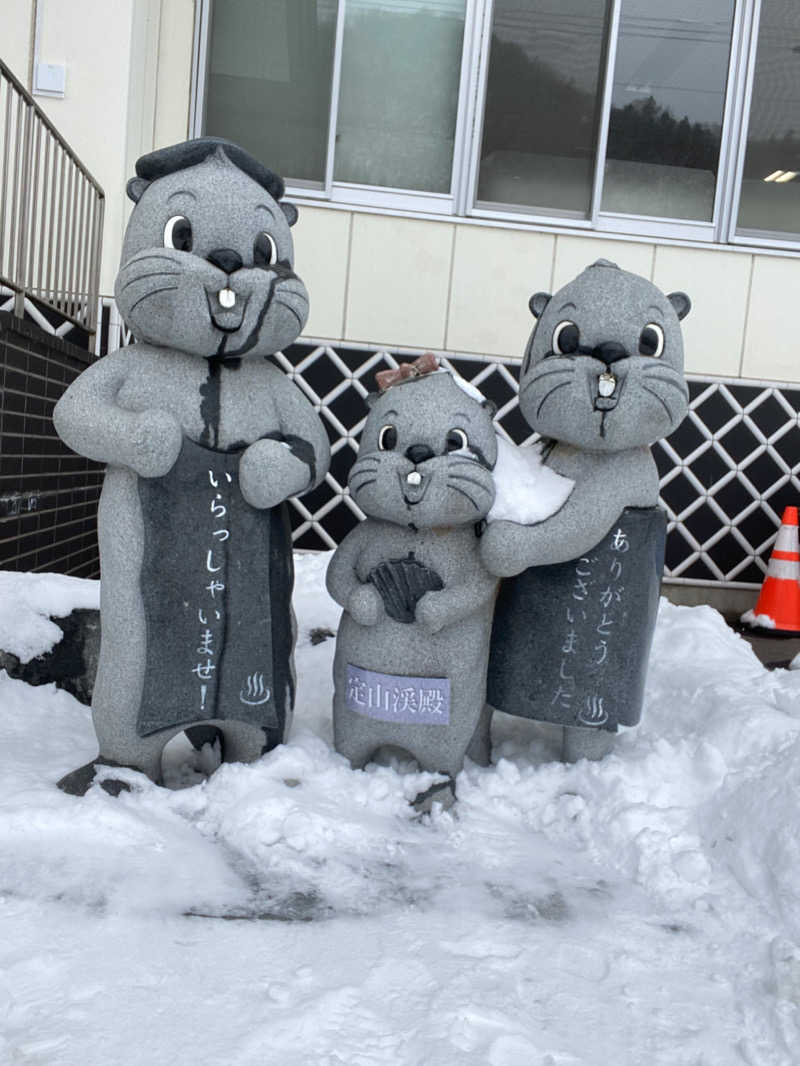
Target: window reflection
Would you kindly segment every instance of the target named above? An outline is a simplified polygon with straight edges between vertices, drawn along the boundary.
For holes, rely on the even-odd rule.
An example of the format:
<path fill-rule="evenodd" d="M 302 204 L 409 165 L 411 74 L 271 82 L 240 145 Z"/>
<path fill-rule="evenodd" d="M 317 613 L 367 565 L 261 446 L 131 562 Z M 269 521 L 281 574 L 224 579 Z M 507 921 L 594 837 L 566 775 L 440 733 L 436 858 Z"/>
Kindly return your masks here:
<path fill-rule="evenodd" d="M 235 141 L 289 181 L 320 184 L 324 181 L 337 5 L 336 0 L 214 0 L 211 30 L 205 132 Z"/>
<path fill-rule="evenodd" d="M 623 0 L 614 76 L 602 207 L 603 211 L 669 218 L 711 221 L 713 214 L 734 8 L 733 0 L 673 0 L 667 5 L 649 0 Z"/>
<path fill-rule="evenodd" d="M 800 233 L 800 5 L 789 0 L 762 0 L 761 14 L 738 224 L 740 229 L 762 230 L 793 234 Z"/>
<path fill-rule="evenodd" d="M 465 0 L 347 0 L 333 178 L 338 181 L 441 193 L 450 192 L 463 42 Z"/>
<path fill-rule="evenodd" d="M 495 0 L 477 199 L 499 205 L 519 205 L 539 210 L 587 216 L 590 212 L 602 88 L 602 63 L 609 5 L 592 0 Z"/>

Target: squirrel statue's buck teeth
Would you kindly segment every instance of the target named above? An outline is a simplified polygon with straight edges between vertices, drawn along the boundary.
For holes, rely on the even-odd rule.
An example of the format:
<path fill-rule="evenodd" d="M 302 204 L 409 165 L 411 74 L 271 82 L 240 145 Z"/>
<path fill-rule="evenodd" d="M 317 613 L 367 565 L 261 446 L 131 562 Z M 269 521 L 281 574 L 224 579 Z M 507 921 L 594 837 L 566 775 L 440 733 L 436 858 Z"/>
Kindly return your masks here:
<path fill-rule="evenodd" d="M 236 301 L 236 295 L 230 288 L 221 289 L 218 294 L 219 301 L 222 307 L 227 309 L 234 308 Z"/>
<path fill-rule="evenodd" d="M 598 383 L 598 389 L 600 396 L 607 398 L 613 395 L 616 388 L 617 380 L 613 374 L 608 373 L 604 373 L 599 376 Z"/>
<path fill-rule="evenodd" d="M 407 476 L 407 482 L 408 484 L 417 486 L 421 484 L 422 480 L 421 474 L 417 471 L 411 471 Z"/>

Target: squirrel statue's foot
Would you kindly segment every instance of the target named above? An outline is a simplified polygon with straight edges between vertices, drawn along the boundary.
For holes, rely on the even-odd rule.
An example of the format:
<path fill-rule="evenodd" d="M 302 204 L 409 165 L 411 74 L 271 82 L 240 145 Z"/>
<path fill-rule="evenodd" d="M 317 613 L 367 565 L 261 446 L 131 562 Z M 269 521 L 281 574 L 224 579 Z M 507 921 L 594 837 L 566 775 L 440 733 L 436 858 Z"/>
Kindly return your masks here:
<path fill-rule="evenodd" d="M 131 767 L 123 767 L 123 764 L 98 756 L 93 760 L 67 774 L 58 781 L 58 787 L 63 791 L 71 795 L 83 796 L 94 782 L 98 769 L 105 766 L 136 769 Z M 123 791 L 130 791 L 130 785 L 123 781 L 109 778 L 101 782 L 100 786 L 110 795 L 117 796 Z"/>
<path fill-rule="evenodd" d="M 433 785 L 416 796 L 413 802 L 414 809 L 421 815 L 432 812 L 434 804 L 440 805 L 442 809 L 446 810 L 453 806 L 456 800 L 454 779 L 450 778 L 445 782 L 441 782 Z"/>

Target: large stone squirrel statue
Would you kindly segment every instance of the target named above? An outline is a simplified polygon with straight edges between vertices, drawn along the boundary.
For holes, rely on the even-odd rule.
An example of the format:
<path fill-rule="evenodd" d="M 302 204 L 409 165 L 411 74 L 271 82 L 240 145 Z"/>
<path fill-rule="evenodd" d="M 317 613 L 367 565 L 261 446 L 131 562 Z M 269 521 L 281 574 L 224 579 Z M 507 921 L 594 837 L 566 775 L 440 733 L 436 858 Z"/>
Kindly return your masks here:
<path fill-rule="evenodd" d="M 172 736 L 199 722 L 219 731 L 224 760 L 252 760 L 286 738 L 294 696 L 291 540 L 285 499 L 317 486 L 328 469 L 330 444 L 315 410 L 269 358 L 298 337 L 308 317 L 307 291 L 294 270 L 290 226 L 298 219 L 295 206 L 282 201 L 284 182 L 237 145 L 210 136 L 158 150 L 139 158 L 127 192 L 135 204 L 125 236 L 114 296 L 135 342 L 94 363 L 70 386 L 55 408 L 54 423 L 61 438 L 77 453 L 107 464 L 98 517 L 101 567 L 101 653 L 92 706 L 99 756 L 58 782 L 65 791 L 83 795 L 100 765 L 132 767 L 160 782 L 162 749 Z M 119 792 L 120 781 L 105 780 L 107 791 Z"/>
<path fill-rule="evenodd" d="M 538 320 L 524 355 L 519 392 L 520 408 L 530 426 L 544 437 L 545 464 L 574 482 L 574 489 L 558 512 L 541 522 L 527 526 L 505 521 L 491 523 L 481 541 L 481 557 L 489 571 L 503 578 L 495 615 L 488 686 L 489 704 L 510 713 L 564 726 L 564 759 L 599 758 L 609 750 L 618 727 L 638 723 L 664 559 L 665 517 L 658 507 L 659 477 L 649 446 L 678 427 L 688 411 L 688 390 L 683 375 L 683 349 L 680 321 L 691 310 L 688 297 L 679 291 L 666 296 L 648 280 L 600 259 L 555 294 L 535 293 L 529 307 Z"/>
<path fill-rule="evenodd" d="M 449 781 L 418 796 L 414 804 L 422 812 L 435 800 L 449 806 L 454 797 L 454 780 L 467 754 L 482 765 L 489 760 L 489 722 L 484 697 L 491 621 L 497 581 L 481 564 L 479 534 L 496 495 L 492 473 L 498 451 L 490 406 L 476 391 L 437 366 L 429 354 L 404 378 L 402 368 L 372 403 L 348 483 L 353 499 L 368 517 L 340 543 L 327 572 L 327 589 L 343 609 L 335 653 L 334 737 L 336 749 L 360 769 L 383 748 L 399 749 L 416 759 L 422 769 L 447 775 Z"/>

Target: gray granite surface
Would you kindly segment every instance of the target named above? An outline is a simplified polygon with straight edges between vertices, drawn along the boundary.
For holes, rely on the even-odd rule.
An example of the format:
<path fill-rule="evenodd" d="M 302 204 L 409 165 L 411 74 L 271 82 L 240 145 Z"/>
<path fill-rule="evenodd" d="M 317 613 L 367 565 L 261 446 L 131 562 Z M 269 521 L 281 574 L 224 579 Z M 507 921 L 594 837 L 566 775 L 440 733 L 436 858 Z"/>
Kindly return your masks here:
<path fill-rule="evenodd" d="M 490 409 L 465 393 L 447 373 L 441 372 L 390 387 L 372 404 L 349 480 L 350 492 L 368 517 L 346 537 L 333 556 L 327 575 L 328 591 L 343 608 L 335 659 L 334 733 L 336 746 L 357 768 L 365 765 L 383 748 L 397 749 L 415 758 L 421 768 L 454 777 L 462 767 L 465 754 L 484 764 L 489 758 L 488 718 L 484 697 L 491 618 L 497 582 L 481 563 L 479 535 L 495 494 L 492 470 L 496 460 L 496 440 Z"/>
<path fill-rule="evenodd" d="M 61 438 L 78 453 L 108 464 L 98 514 L 102 583 L 102 643 L 92 711 L 102 762 L 133 767 L 160 781 L 162 748 L 189 722 L 214 722 L 223 736 L 223 758 L 252 760 L 284 737 L 291 721 L 294 687 L 291 555 L 284 519 L 274 513 L 287 497 L 311 489 L 326 475 L 330 444 L 315 410 L 268 358 L 297 337 L 307 318 L 307 293 L 294 268 L 290 227 L 297 210 L 281 201 L 283 182 L 242 151 L 212 138 L 157 151 L 141 159 L 128 191 L 135 204 L 126 233 L 114 295 L 136 342 L 92 364 L 69 388 L 55 408 L 54 423 Z M 255 523 L 268 538 L 269 574 L 253 569 L 249 600 L 246 580 L 235 597 L 224 577 L 240 568 L 254 546 L 249 524 Z M 218 702 L 216 680 L 225 659 L 239 661 L 241 678 L 226 670 L 224 707 Z M 84 792 L 93 775 L 83 771 L 60 782 L 66 791 Z M 169 497 L 183 478 L 193 504 L 170 507 Z M 165 544 L 172 546 L 180 563 L 164 568 Z M 272 616 L 256 635 L 246 618 Z M 183 655 L 176 655 L 173 628 L 180 631 Z M 196 629 L 190 638 L 188 612 Z M 182 568 L 182 581 L 169 579 Z"/>
<path fill-rule="evenodd" d="M 492 640 L 494 706 L 541 720 L 561 722 L 559 686 L 534 693 L 529 670 L 519 669 L 527 648 L 534 652 L 541 679 L 560 674 L 563 686 L 570 687 L 570 705 L 583 713 L 596 697 L 591 685 L 571 671 L 563 650 L 573 639 L 562 631 L 568 604 L 584 609 L 573 588 L 582 570 L 594 570 L 603 539 L 614 535 L 626 509 L 654 509 L 658 502 L 658 473 L 649 445 L 676 429 L 688 411 L 688 391 L 683 375 L 683 347 L 680 323 L 691 307 L 685 293 L 664 294 L 648 280 L 600 259 L 555 294 L 535 293 L 529 306 L 537 321 L 524 356 L 520 384 L 520 408 L 529 425 L 547 440 L 546 463 L 576 484 L 567 501 L 554 515 L 530 527 L 506 521 L 492 523 L 481 541 L 481 555 L 489 571 L 505 579 Z M 649 564 L 638 572 L 632 566 L 610 584 L 610 594 L 623 598 L 610 625 L 598 623 L 593 634 L 598 650 L 589 650 L 590 657 L 607 654 L 611 630 L 618 647 L 635 646 L 646 663 L 656 606 L 651 590 L 658 588 L 663 564 L 663 521 L 653 525 L 644 556 L 660 555 L 656 572 Z M 566 756 L 601 757 L 608 749 L 615 718 L 608 705 L 588 723 L 567 726 L 588 731 L 585 736 L 566 734 Z M 618 680 L 619 690 L 640 691 L 641 664 Z M 646 618 L 639 609 L 623 613 L 624 603 L 653 604 Z M 604 586 L 591 595 L 608 595 Z M 556 626 L 553 610 L 560 611 Z"/>

